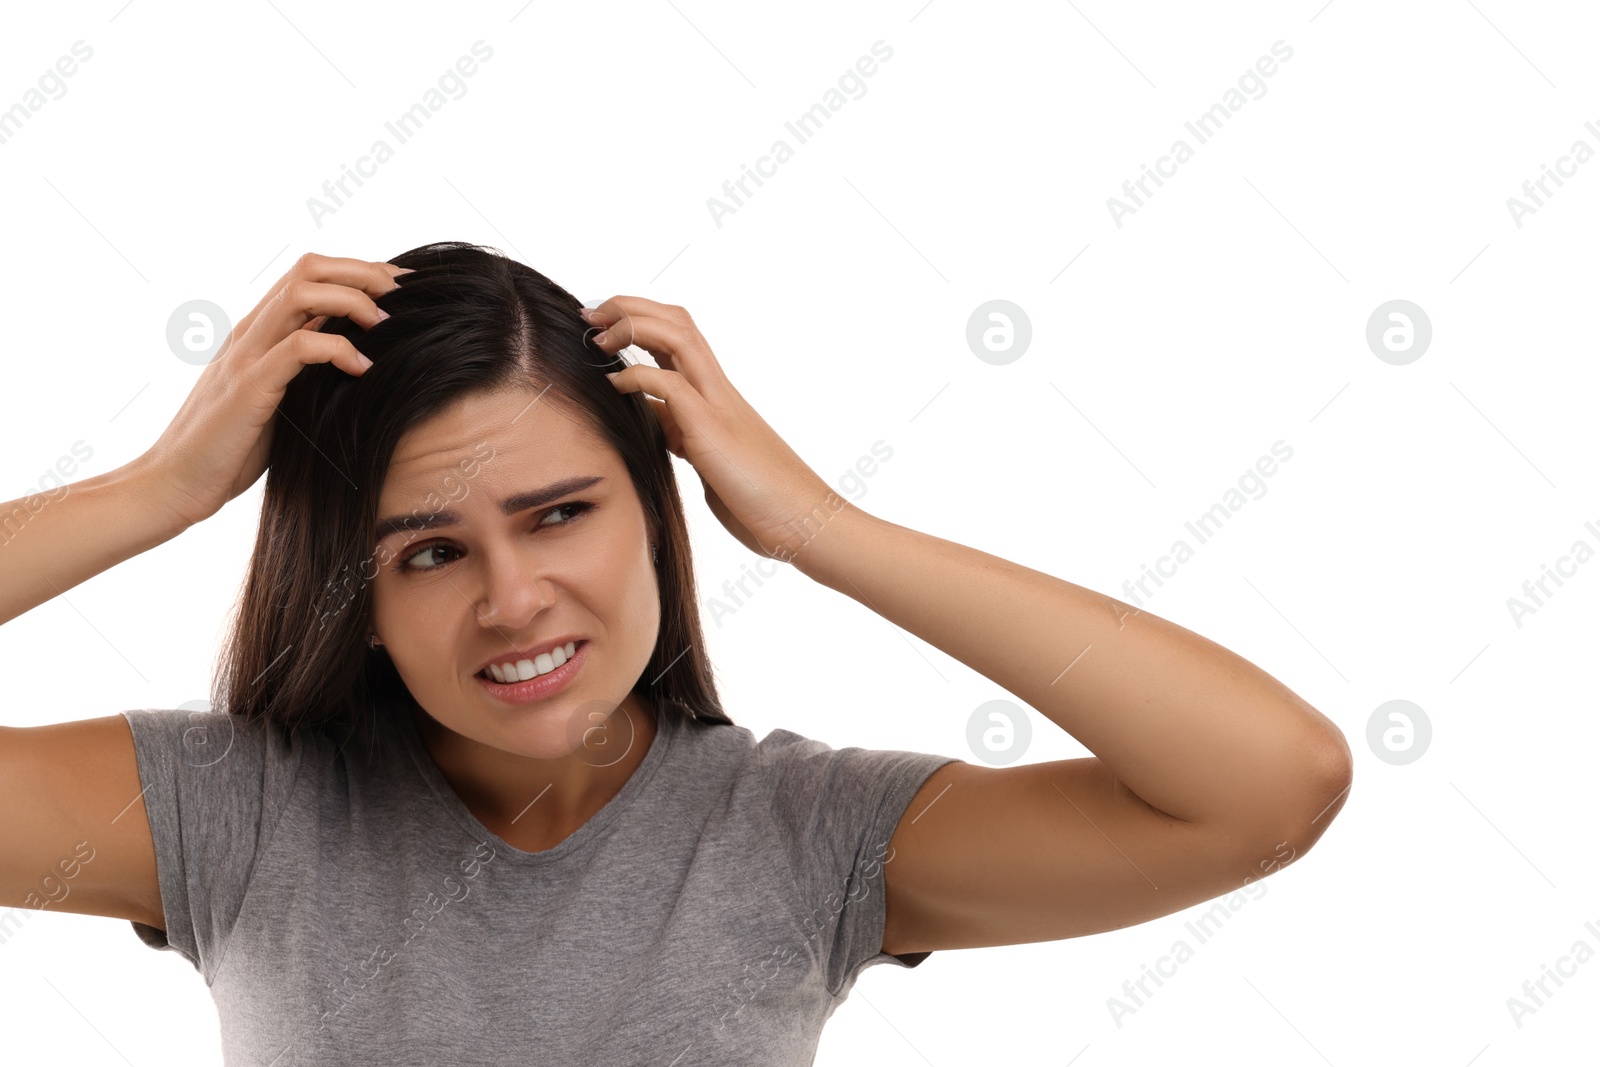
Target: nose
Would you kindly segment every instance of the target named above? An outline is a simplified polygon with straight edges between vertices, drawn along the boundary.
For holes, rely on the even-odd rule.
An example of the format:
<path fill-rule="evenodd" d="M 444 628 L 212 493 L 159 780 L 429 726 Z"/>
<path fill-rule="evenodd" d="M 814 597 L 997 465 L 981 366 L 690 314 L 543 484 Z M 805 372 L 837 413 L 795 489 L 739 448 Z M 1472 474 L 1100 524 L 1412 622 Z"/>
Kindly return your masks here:
<path fill-rule="evenodd" d="M 480 624 L 512 632 L 524 632 L 532 620 L 555 602 L 555 589 L 533 554 L 504 549 L 496 551 L 486 551 L 479 557 L 486 562 L 478 571 L 478 580 L 484 584 L 474 604 Z"/>

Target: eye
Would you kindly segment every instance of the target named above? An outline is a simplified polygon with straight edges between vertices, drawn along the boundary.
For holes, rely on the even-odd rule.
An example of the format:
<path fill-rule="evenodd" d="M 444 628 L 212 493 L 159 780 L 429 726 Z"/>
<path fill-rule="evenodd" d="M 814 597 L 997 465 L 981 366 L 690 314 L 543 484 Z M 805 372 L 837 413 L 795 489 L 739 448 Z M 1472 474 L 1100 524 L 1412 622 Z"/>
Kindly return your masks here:
<path fill-rule="evenodd" d="M 402 557 L 400 564 L 397 569 L 403 571 L 423 571 L 431 569 L 438 569 L 438 565 L 418 566 L 411 565 L 410 561 L 419 557 L 426 556 L 436 551 L 441 550 L 452 552 L 457 551 L 448 544 L 437 542 L 425 546 L 406 556 Z"/>
<path fill-rule="evenodd" d="M 543 519 L 547 519 L 552 515 L 571 509 L 575 509 L 572 517 L 563 521 L 555 523 L 547 523 L 542 520 L 539 525 L 547 527 L 552 526 L 565 526 L 574 524 L 581 515 L 591 509 L 595 505 L 584 501 L 575 501 L 556 506 L 546 513 Z"/>
<path fill-rule="evenodd" d="M 411 565 L 411 561 L 423 557 L 433 558 L 432 553 L 442 551 L 459 556 L 459 550 L 445 542 L 434 542 L 412 549 L 400 556 L 394 569 L 400 572 L 424 572 L 428 570 L 441 569 L 449 560 L 418 566 Z M 578 522 L 583 514 L 596 506 L 588 501 L 574 501 L 553 507 L 544 513 L 536 527 L 546 529 L 573 525 Z M 571 517 L 555 522 L 548 521 L 551 517 L 570 511 Z"/>

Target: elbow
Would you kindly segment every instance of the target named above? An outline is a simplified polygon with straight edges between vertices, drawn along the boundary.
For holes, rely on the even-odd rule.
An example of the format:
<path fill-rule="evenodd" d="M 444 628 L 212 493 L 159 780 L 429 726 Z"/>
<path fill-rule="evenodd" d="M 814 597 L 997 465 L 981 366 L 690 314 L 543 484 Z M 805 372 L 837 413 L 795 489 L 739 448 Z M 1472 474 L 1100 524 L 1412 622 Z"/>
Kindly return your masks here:
<path fill-rule="evenodd" d="M 1322 800 L 1322 806 L 1318 808 L 1316 817 L 1329 818 L 1343 805 L 1353 781 L 1353 756 L 1345 735 L 1336 727 L 1331 727 L 1327 735 L 1308 747 L 1311 756 L 1307 777 L 1318 785 L 1313 798 Z"/>
<path fill-rule="evenodd" d="M 1293 802 L 1284 806 L 1284 817 L 1279 823 L 1277 839 L 1293 849 L 1296 856 L 1302 855 L 1320 840 L 1348 799 L 1353 781 L 1353 755 L 1344 734 L 1334 726 L 1308 740 L 1300 751 L 1296 786 L 1292 791 Z"/>
<path fill-rule="evenodd" d="M 1277 792 L 1282 804 L 1280 821 L 1297 834 L 1302 834 L 1307 826 L 1314 827 L 1317 835 L 1321 834 L 1345 804 L 1353 779 L 1353 755 L 1345 734 L 1330 718 L 1297 697 L 1293 702 L 1298 715 L 1296 727 L 1287 731 L 1291 747 L 1280 749 L 1282 765 L 1293 769 L 1288 781 L 1279 780 Z"/>
<path fill-rule="evenodd" d="M 1302 735 L 1290 749 L 1271 760 L 1279 772 L 1257 780 L 1248 816 L 1238 819 L 1228 839 L 1237 852 L 1234 858 L 1250 867 L 1257 878 L 1301 859 L 1327 831 L 1349 796 L 1353 774 L 1352 752 L 1342 732 L 1330 724 Z"/>

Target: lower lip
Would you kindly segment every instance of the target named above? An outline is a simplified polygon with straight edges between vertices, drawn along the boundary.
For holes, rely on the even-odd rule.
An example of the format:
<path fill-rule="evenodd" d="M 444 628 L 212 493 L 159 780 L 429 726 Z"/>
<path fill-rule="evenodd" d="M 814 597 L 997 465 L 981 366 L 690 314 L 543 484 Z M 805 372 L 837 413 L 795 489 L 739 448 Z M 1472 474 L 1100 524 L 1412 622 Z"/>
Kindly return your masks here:
<path fill-rule="evenodd" d="M 569 684 L 585 661 L 588 645 L 587 640 L 577 644 L 574 654 L 564 664 L 553 671 L 528 680 L 514 683 L 502 683 L 474 674 L 475 680 L 494 698 L 506 703 L 521 705 L 531 704 L 545 699 L 559 692 Z"/>

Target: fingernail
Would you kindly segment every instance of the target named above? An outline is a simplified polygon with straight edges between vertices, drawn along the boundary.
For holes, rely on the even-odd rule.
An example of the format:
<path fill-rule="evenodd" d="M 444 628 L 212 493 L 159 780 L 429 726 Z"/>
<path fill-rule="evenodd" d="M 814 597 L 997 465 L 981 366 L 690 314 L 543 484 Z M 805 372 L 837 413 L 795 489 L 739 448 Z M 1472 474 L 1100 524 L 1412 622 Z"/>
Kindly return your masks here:
<path fill-rule="evenodd" d="M 358 354 L 358 362 L 362 369 L 364 371 L 370 368 L 373 364 L 371 359 L 362 354 Z"/>
<path fill-rule="evenodd" d="M 619 376 L 620 372 L 610 372 L 606 374 L 607 379 L 613 381 Z"/>
<path fill-rule="evenodd" d="M 606 339 L 606 330 L 602 330 L 593 336 L 592 340 L 596 344 L 603 344 Z"/>
<path fill-rule="evenodd" d="M 390 313 L 385 311 L 380 308 L 377 312 L 379 322 L 389 319 L 391 317 Z"/>
<path fill-rule="evenodd" d="M 593 309 L 585 307 L 580 309 L 580 315 L 585 321 L 592 322 L 594 321 L 595 311 Z"/>

